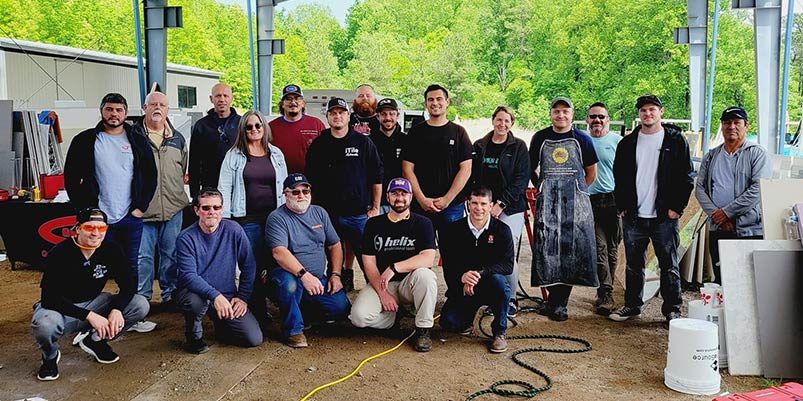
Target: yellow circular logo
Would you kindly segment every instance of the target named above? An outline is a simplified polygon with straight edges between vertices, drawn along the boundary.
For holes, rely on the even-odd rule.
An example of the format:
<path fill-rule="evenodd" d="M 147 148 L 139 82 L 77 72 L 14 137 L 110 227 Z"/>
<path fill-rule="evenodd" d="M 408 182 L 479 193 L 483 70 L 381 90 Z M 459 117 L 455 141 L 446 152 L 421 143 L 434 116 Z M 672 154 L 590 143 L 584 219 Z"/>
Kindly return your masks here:
<path fill-rule="evenodd" d="M 552 153 L 552 157 L 555 162 L 559 164 L 561 164 L 565 163 L 568 159 L 569 155 L 567 149 L 562 147 L 561 147 L 554 149 Z"/>

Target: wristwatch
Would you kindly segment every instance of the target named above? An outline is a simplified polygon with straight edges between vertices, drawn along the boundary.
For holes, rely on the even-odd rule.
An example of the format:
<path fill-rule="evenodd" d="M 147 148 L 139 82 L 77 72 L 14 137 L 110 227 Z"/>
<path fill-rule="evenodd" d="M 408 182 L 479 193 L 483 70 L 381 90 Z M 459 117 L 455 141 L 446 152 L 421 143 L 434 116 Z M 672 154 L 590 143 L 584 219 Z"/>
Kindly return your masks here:
<path fill-rule="evenodd" d="M 306 274 L 307 274 L 307 271 L 302 267 L 298 272 L 296 275 L 297 278 L 301 278 L 302 277 Z"/>
<path fill-rule="evenodd" d="M 507 208 L 507 204 L 504 201 L 500 200 L 498 202 L 499 207 L 503 209 Z"/>
<path fill-rule="evenodd" d="M 395 266 L 395 263 L 393 263 L 389 265 L 389 269 L 395 274 L 399 274 L 399 273 Z"/>

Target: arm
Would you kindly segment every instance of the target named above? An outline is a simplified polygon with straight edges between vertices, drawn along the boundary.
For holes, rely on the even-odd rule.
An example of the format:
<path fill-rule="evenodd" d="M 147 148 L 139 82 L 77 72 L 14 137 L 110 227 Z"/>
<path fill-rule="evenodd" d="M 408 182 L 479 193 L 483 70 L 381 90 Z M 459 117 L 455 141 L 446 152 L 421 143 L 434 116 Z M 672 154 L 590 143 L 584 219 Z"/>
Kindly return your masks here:
<path fill-rule="evenodd" d="M 108 252 L 109 256 L 109 268 L 116 283 L 120 291 L 113 296 L 112 306 L 121 313 L 128 305 L 137 291 L 138 281 L 138 276 L 132 274 L 129 263 L 123 251 L 116 243 L 110 242 L 104 252 Z"/>
<path fill-rule="evenodd" d="M 197 253 L 191 241 L 189 233 L 185 233 L 185 235 L 180 235 L 177 241 L 176 249 L 178 269 L 178 276 L 179 287 L 183 287 L 207 300 L 214 301 L 221 293 L 204 280 L 198 273 L 198 262 L 196 258 Z"/>
<path fill-rule="evenodd" d="M 64 170 L 64 180 L 65 188 L 71 201 L 79 210 L 90 205 L 85 195 L 81 188 L 81 184 L 83 179 L 82 175 L 86 168 L 85 163 L 87 162 L 86 155 L 81 155 L 81 151 L 83 136 L 80 132 L 71 142 L 65 159 Z"/>
<path fill-rule="evenodd" d="M 508 183 L 507 187 L 503 189 L 500 199 L 509 205 L 516 201 L 520 196 L 526 192 L 530 173 L 530 161 L 526 146 L 522 141 L 519 146 L 517 146 L 515 170 L 508 179 Z"/>
<path fill-rule="evenodd" d="M 198 123 L 196 123 L 192 130 L 190 138 L 189 157 L 188 176 L 190 196 L 194 199 L 200 191 L 200 178 L 202 174 L 202 170 L 201 161 L 202 157 L 201 152 L 203 152 Z"/>
<path fill-rule="evenodd" d="M 283 246 L 277 246 L 272 249 L 272 255 L 276 261 L 279 267 L 296 277 L 298 277 L 299 272 L 304 268 L 301 264 L 289 250 L 289 249 Z M 324 291 L 322 283 L 317 277 L 310 273 L 307 273 L 300 277 L 302 285 L 310 295 L 321 295 Z"/>
<path fill-rule="evenodd" d="M 594 181 L 595 181 L 597 172 L 596 163 L 595 164 L 588 166 L 584 167 L 585 175 L 585 183 L 590 186 Z"/>
<path fill-rule="evenodd" d="M 63 295 L 61 289 L 70 282 L 69 277 L 62 277 L 66 272 L 67 264 L 71 262 L 65 257 L 65 247 L 57 245 L 48 255 L 45 260 L 41 284 L 41 304 L 43 308 L 54 310 L 67 316 L 82 320 L 86 320 L 89 310 L 75 305 Z"/>
<path fill-rule="evenodd" d="M 709 170 L 713 159 L 712 148 L 703 158 L 698 173 L 695 185 L 695 196 L 704 212 L 710 217 L 718 208 L 713 202 L 707 191 Z"/>
<path fill-rule="evenodd" d="M 382 189 L 382 183 L 376 184 L 371 185 L 372 195 L 372 199 L 370 208 L 367 214 L 369 218 L 373 217 L 378 215 L 380 206 Z"/>
<path fill-rule="evenodd" d="M 432 204 L 432 199 L 427 197 L 422 191 L 414 171 L 415 164 L 406 160 L 402 160 L 402 171 L 404 178 L 410 181 L 413 192 L 414 198 L 423 209 L 428 212 L 438 212 L 441 211 Z"/>
<path fill-rule="evenodd" d="M 483 267 L 481 273 L 483 277 L 491 274 L 497 274 L 508 275 L 512 274 L 515 255 L 514 254 L 514 246 L 511 232 L 508 226 L 500 221 L 496 221 L 498 228 L 494 234 L 496 235 L 495 244 L 497 258 L 493 264 Z"/>
<path fill-rule="evenodd" d="M 455 198 L 465 187 L 471 175 L 472 165 L 472 159 L 463 160 L 459 165 L 459 170 L 446 194 L 442 197 L 445 201 L 440 205 L 444 208 L 448 207 Z"/>
<path fill-rule="evenodd" d="M 530 179 L 534 187 L 538 188 L 539 175 L 536 171 L 540 164 L 540 153 L 541 151 L 537 134 L 532 137 L 529 149 L 530 171 Z"/>
<path fill-rule="evenodd" d="M 675 194 L 669 196 L 672 201 L 669 205 L 669 211 L 677 214 L 678 216 L 682 214 L 688 203 L 689 198 L 693 189 L 695 172 L 692 164 L 688 144 L 685 139 L 681 135 L 680 140 L 681 142 L 676 150 L 678 152 L 676 160 L 677 166 L 671 169 L 672 175 L 676 180 L 674 189 L 669 189 Z"/>
<path fill-rule="evenodd" d="M 239 279 L 239 284 L 236 296 L 234 297 L 247 302 L 250 298 L 253 288 L 256 275 L 256 263 L 254 254 L 251 247 L 247 236 L 242 228 L 238 226 L 237 242 L 236 247 L 237 253 L 236 257 L 241 271 Z"/>
<path fill-rule="evenodd" d="M 751 174 L 749 187 L 741 194 L 729 204 L 722 209 L 729 218 L 743 214 L 760 202 L 760 178 L 770 178 L 772 174 L 772 169 L 771 160 L 763 149 L 756 147 L 750 150 L 757 150 L 755 157 L 751 164 Z"/>
<path fill-rule="evenodd" d="M 231 166 L 235 156 L 233 149 L 227 152 L 221 165 L 218 184 L 218 189 L 222 195 L 223 204 L 222 217 L 225 218 L 231 218 L 232 216 L 231 208 L 233 192 L 235 172 Z"/>

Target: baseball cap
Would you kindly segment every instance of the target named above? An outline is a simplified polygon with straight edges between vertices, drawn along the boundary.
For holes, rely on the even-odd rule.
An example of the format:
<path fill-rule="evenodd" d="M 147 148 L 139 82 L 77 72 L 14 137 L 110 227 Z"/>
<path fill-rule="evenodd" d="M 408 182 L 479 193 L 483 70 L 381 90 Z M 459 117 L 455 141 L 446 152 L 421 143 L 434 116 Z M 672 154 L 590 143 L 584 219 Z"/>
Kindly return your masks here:
<path fill-rule="evenodd" d="M 407 179 L 399 177 L 400 178 L 395 178 L 390 181 L 387 192 L 391 192 L 395 190 L 402 190 L 408 193 L 412 193 L 411 184 Z"/>
<path fill-rule="evenodd" d="M 644 105 L 651 104 L 655 105 L 659 107 L 663 107 L 662 101 L 657 96 L 650 94 L 645 95 L 641 96 L 637 99 L 636 104 L 636 109 L 641 109 Z"/>
<path fill-rule="evenodd" d="M 336 108 L 340 108 L 344 109 L 348 111 L 349 109 L 348 104 L 344 99 L 337 97 L 331 97 L 327 104 L 327 112 L 328 112 Z"/>
<path fill-rule="evenodd" d="M 299 86 L 292 84 L 288 84 L 290 85 L 285 86 L 282 91 L 282 99 L 283 101 L 285 97 L 290 94 L 294 94 L 299 96 L 303 98 L 304 96 L 302 90 Z"/>
<path fill-rule="evenodd" d="M 567 97 L 561 96 L 554 98 L 550 103 L 550 108 L 555 108 L 556 104 L 563 103 L 570 108 L 574 109 L 572 101 Z"/>
<path fill-rule="evenodd" d="M 721 116 L 720 121 L 726 121 L 734 119 L 742 119 L 748 122 L 748 115 L 745 109 L 739 106 L 733 106 L 727 108 L 723 111 Z"/>
<path fill-rule="evenodd" d="M 100 222 L 107 223 L 107 215 L 101 210 L 97 208 L 86 208 L 79 211 L 76 217 L 77 225 L 79 225 L 91 221 L 95 221 Z"/>
<path fill-rule="evenodd" d="M 398 111 L 398 107 L 397 103 L 394 99 L 390 98 L 384 98 L 378 102 L 376 109 L 376 112 L 380 112 L 381 110 L 385 108 L 389 108 Z"/>
<path fill-rule="evenodd" d="M 294 189 L 296 186 L 304 184 L 305 185 L 311 186 L 307 178 L 303 174 L 299 173 L 295 173 L 288 175 L 284 181 L 283 186 L 286 189 Z"/>

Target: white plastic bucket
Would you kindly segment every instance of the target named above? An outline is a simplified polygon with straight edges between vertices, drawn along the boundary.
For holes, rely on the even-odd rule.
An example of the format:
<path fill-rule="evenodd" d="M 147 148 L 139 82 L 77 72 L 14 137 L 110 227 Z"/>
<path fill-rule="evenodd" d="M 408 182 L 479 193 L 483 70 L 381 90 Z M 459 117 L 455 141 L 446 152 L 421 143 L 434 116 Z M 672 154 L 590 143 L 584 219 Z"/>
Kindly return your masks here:
<path fill-rule="evenodd" d="M 725 309 L 720 307 L 714 308 L 704 305 L 703 300 L 695 300 L 688 303 L 688 318 L 707 321 L 718 325 L 719 348 L 719 369 L 728 368 L 727 347 L 725 329 Z"/>
<path fill-rule="evenodd" d="M 718 329 L 716 324 L 702 320 L 692 319 L 675 319 L 670 322 L 669 337 L 669 343 L 667 353 L 667 362 L 665 370 L 665 385 L 671 389 L 687 394 L 700 395 L 712 395 L 718 393 L 720 389 L 721 380 L 718 363 Z"/>

